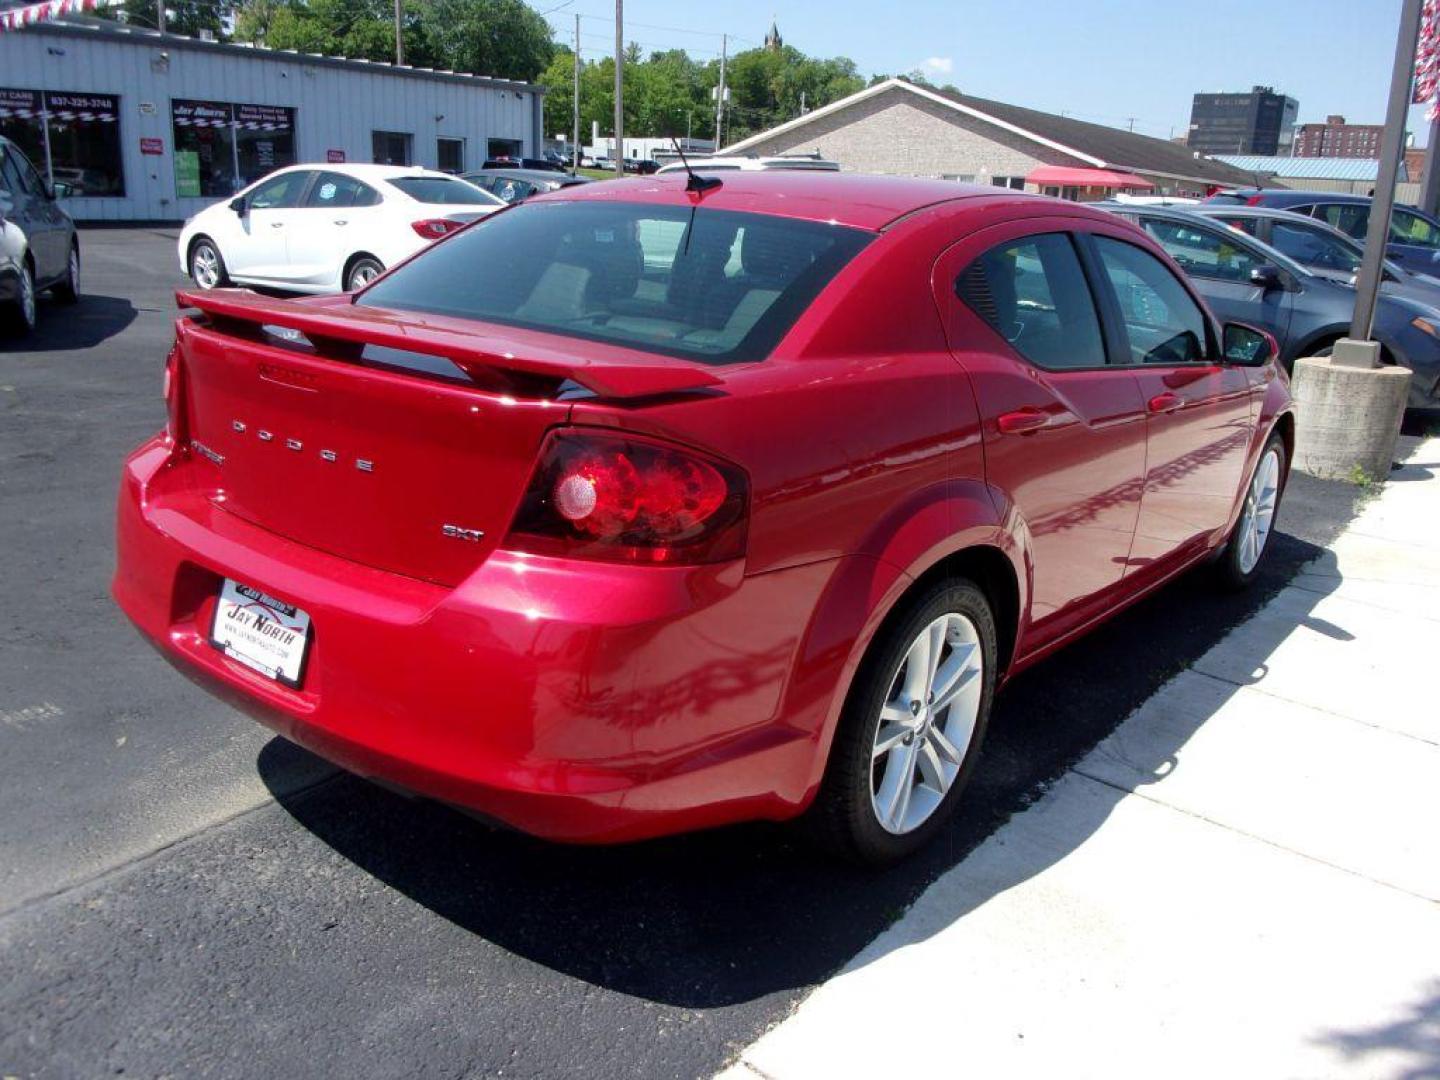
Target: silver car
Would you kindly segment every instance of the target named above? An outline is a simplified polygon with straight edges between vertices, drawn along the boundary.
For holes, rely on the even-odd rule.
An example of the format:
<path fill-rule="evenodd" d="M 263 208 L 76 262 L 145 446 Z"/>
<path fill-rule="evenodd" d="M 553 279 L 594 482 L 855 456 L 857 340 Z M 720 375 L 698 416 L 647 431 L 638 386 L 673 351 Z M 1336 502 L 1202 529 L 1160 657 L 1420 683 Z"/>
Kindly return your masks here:
<path fill-rule="evenodd" d="M 80 296 L 80 250 L 73 221 L 57 201 L 69 192 L 67 186 L 58 184 L 52 189 L 13 142 L 0 135 L 0 319 L 12 334 L 25 335 L 35 328 L 37 317 L 37 294 L 48 288 L 61 303 L 74 303 Z"/>

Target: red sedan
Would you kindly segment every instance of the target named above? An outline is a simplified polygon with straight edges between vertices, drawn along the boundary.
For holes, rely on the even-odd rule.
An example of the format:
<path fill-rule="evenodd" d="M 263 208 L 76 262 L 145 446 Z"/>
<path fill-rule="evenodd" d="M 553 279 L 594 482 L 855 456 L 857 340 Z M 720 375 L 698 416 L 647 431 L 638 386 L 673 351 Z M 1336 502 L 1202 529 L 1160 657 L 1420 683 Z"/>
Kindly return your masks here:
<path fill-rule="evenodd" d="M 952 810 L 979 751 L 993 694 L 1006 679 L 1194 564 L 1212 561 L 1222 582 L 1251 580 L 1270 537 L 1294 438 L 1290 399 L 1268 335 L 1240 325 L 1219 326 L 1161 248 L 1121 219 L 1071 203 L 950 183 L 835 175 L 737 172 L 714 188 L 677 174 L 574 188 L 509 209 L 439 242 L 354 295 L 281 301 L 233 289 L 185 295 L 166 372 L 167 428 L 128 458 L 120 490 L 115 598 L 174 664 L 289 738 L 342 765 L 549 838 L 615 842 L 736 821 L 804 816 L 841 851 L 876 862 L 920 846 Z"/>

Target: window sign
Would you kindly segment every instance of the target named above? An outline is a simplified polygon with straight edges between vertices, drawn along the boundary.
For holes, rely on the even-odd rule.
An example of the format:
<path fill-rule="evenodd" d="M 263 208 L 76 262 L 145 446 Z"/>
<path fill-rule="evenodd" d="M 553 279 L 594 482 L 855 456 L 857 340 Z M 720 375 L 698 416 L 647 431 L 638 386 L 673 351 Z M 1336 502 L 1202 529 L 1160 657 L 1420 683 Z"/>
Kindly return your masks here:
<path fill-rule="evenodd" d="M 41 91 L 0 88 L 0 133 L 14 141 L 41 172 L 48 172 L 52 180 L 69 184 L 75 197 L 120 196 L 125 192 L 119 128 L 119 98 L 115 95 L 66 91 Z"/>
<path fill-rule="evenodd" d="M 176 99 L 172 101 L 172 121 L 176 151 L 176 184 L 178 197 L 226 197 L 279 167 L 295 164 L 295 109 L 281 106 Z"/>

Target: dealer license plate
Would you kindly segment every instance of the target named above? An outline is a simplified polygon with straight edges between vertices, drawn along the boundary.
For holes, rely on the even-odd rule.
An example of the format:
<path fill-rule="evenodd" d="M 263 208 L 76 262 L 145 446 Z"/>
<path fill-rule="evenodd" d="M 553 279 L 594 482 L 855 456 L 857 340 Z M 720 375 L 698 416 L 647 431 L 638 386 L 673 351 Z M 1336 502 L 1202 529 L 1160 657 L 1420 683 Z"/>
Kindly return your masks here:
<path fill-rule="evenodd" d="M 309 643 L 310 617 L 306 612 L 250 586 L 226 578 L 221 589 L 211 629 L 211 642 L 228 656 L 265 675 L 291 687 L 299 687 Z"/>

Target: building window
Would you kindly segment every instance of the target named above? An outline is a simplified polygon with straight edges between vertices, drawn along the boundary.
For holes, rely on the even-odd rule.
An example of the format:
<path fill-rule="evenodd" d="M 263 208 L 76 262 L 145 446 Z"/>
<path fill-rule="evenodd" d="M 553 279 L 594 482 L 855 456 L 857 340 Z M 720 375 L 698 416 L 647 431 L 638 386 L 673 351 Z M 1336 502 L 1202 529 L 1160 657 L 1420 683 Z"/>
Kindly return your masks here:
<path fill-rule="evenodd" d="M 409 133 L 372 130 L 372 155 L 374 163 L 379 164 L 409 166 L 411 162 L 412 135 Z"/>
<path fill-rule="evenodd" d="M 42 173 L 48 170 L 51 180 L 70 184 L 74 196 L 89 197 L 123 196 L 125 190 L 119 127 L 119 97 L 112 95 L 58 91 L 45 92 L 19 89 L 0 89 L 0 133 L 14 141 Z"/>
<path fill-rule="evenodd" d="M 517 140 L 492 138 L 487 141 L 487 155 L 491 159 L 518 158 L 522 156 L 523 150 L 521 142 Z"/>
<path fill-rule="evenodd" d="M 179 99 L 172 100 L 172 126 L 175 155 L 176 192 L 178 197 L 221 197 L 229 195 L 278 168 L 295 163 L 295 109 L 287 107 Z"/>
<path fill-rule="evenodd" d="M 464 156 L 465 144 L 463 139 L 442 137 L 437 139 L 437 166 L 439 171 L 454 174 L 458 174 L 464 171 Z"/>

